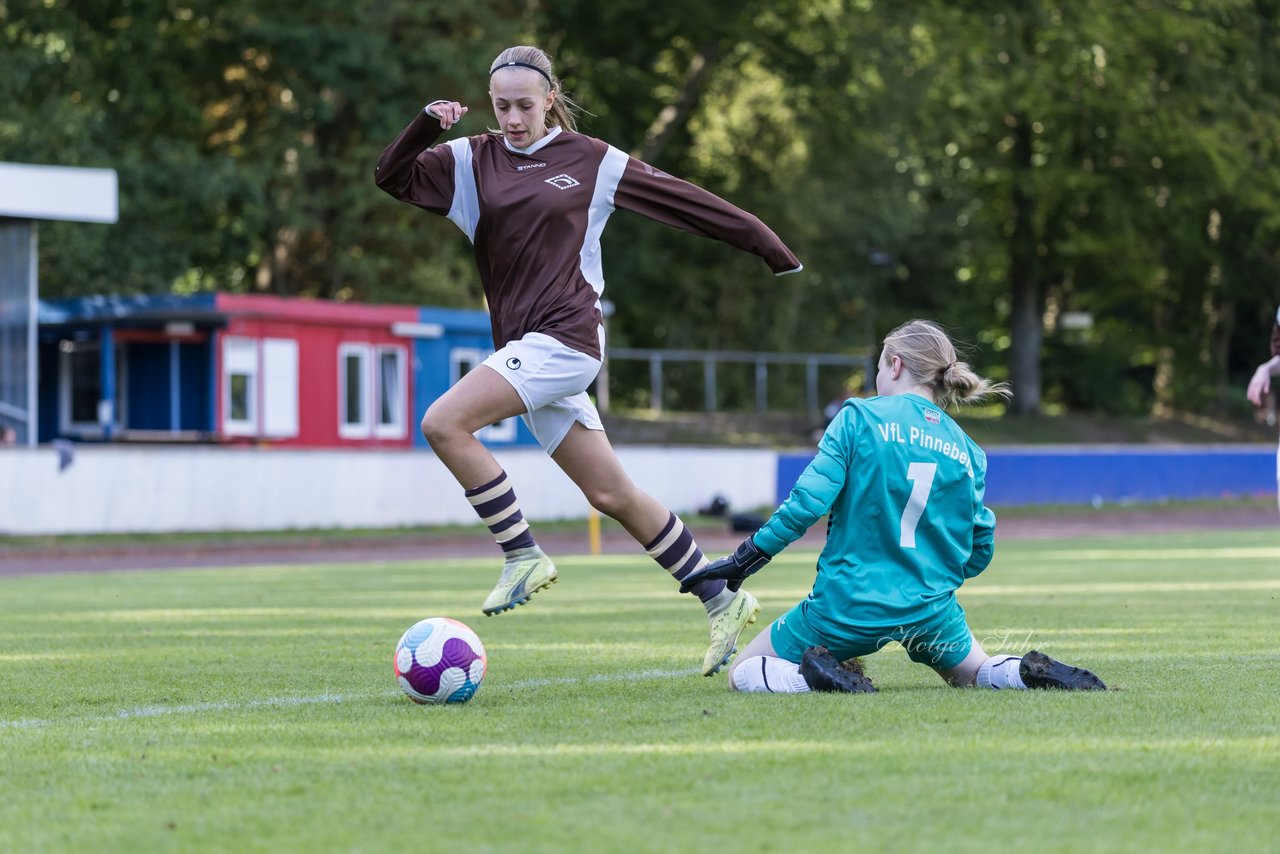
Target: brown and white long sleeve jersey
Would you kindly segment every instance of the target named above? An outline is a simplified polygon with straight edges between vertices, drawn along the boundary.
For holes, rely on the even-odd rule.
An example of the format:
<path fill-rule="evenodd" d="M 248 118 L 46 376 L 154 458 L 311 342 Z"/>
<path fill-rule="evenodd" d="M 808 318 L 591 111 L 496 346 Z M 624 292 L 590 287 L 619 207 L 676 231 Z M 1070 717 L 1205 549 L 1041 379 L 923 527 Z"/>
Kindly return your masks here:
<path fill-rule="evenodd" d="M 394 197 L 450 219 L 470 238 L 488 304 L 496 348 L 533 331 L 546 334 L 574 349 L 601 359 L 600 296 L 604 288 L 600 238 L 608 218 L 618 207 L 697 235 L 718 240 L 761 257 L 777 275 L 801 269 L 800 261 L 761 220 L 699 187 L 666 174 L 597 139 L 556 128 L 525 150 L 512 149 L 499 134 L 489 133 L 433 145 L 442 132 L 437 119 L 424 111 L 382 152 L 375 175 L 376 185 Z"/>

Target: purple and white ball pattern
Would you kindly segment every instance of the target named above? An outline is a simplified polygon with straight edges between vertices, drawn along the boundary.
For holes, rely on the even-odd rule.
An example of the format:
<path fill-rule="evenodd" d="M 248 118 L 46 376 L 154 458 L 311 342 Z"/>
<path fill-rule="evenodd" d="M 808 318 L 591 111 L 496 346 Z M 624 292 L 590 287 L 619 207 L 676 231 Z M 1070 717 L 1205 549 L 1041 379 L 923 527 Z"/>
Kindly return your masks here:
<path fill-rule="evenodd" d="M 421 704 L 460 703 L 468 701 L 479 687 L 487 669 L 487 655 L 479 638 L 470 628 L 457 620 L 436 617 L 422 620 L 405 632 L 397 645 L 394 657 L 394 671 L 400 687 L 413 700 Z"/>

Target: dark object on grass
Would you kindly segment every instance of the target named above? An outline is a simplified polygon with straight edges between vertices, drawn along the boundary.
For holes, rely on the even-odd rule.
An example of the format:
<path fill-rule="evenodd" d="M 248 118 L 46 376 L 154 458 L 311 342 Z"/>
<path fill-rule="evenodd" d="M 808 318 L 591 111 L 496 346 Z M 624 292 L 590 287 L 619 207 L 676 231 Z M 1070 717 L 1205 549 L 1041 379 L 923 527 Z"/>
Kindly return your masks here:
<path fill-rule="evenodd" d="M 753 533 L 763 527 L 765 520 L 761 517 L 754 514 L 741 513 L 730 516 L 730 531 L 740 533 Z"/>

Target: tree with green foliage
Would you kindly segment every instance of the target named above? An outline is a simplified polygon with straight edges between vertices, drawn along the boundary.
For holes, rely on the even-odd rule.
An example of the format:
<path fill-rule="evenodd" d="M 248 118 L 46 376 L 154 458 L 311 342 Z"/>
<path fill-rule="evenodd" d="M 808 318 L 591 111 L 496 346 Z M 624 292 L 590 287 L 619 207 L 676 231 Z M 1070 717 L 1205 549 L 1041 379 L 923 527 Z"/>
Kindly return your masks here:
<path fill-rule="evenodd" d="M 802 256 L 807 272 L 781 280 L 711 241 L 673 240 L 667 228 L 620 213 L 604 238 L 608 295 L 620 308 L 610 328 L 614 345 L 859 352 L 906 316 L 933 316 L 981 347 L 978 367 L 1014 383 L 1016 412 L 1069 409 L 1132 413 L 1243 406 L 1241 375 L 1256 362 L 1280 291 L 1280 2 L 1276 0 L 1009 0 L 1001 3 L 862 0 L 745 0 L 518 3 L 484 0 L 461 4 L 319 0 L 132 0 L 116 4 L 0 0 L 0 160 L 116 168 L 120 175 L 121 222 L 106 229 L 46 224 L 39 259 L 45 294 L 223 290 L 459 306 L 482 305 L 468 246 L 452 226 L 386 200 L 370 180 L 376 156 L 425 101 L 446 96 L 473 107 L 455 134 L 479 133 L 491 123 L 485 88 L 488 63 L 506 45 L 533 41 L 550 50 L 568 90 L 585 106 L 581 129 L 759 214 Z"/>

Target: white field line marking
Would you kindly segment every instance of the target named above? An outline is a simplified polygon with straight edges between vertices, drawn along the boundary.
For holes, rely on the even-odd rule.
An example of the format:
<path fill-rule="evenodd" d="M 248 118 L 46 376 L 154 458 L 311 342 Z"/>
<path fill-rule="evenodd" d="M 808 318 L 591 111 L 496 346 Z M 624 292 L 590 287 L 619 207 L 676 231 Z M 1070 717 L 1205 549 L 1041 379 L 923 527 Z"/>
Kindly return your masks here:
<path fill-rule="evenodd" d="M 263 708 L 285 708 L 321 704 L 336 704 L 382 697 L 399 696 L 400 690 L 349 694 L 326 693 L 317 695 L 267 698 L 242 702 L 224 701 L 166 706 L 156 705 L 122 709 L 114 713 L 61 719 L 32 719 L 0 720 L 0 730 L 41 729 L 61 724 L 80 723 L 94 723 L 188 714 L 235 712 Z M 649 679 L 662 679 L 694 675 L 700 673 L 698 669 L 668 670 L 653 669 L 615 674 L 597 674 L 581 677 L 563 677 L 523 680 L 496 686 L 493 690 L 516 691 L 563 685 L 642 681 Z"/>

